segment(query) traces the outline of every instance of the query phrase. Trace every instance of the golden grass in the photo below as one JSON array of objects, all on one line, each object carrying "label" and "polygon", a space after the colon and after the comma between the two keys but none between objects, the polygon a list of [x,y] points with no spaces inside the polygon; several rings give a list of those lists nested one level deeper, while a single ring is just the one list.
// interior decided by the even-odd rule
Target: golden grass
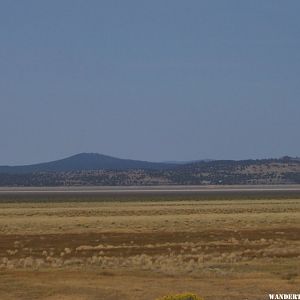
[{"label": "golden grass", "polygon": [[171,295],[189,290],[208,299],[238,299],[245,298],[264,299],[268,292],[297,292],[300,285],[300,200],[288,199],[282,201],[276,200],[189,201],[160,202],[68,203],[44,203],[0,204],[0,299],[120,299],[131,299],[152,300],[165,295]]},{"label": "golden grass", "polygon": [[161,298],[157,299],[158,300],[203,300],[203,298],[201,298],[194,294],[188,293],[184,293],[186,294],[171,295],[165,296]]}]

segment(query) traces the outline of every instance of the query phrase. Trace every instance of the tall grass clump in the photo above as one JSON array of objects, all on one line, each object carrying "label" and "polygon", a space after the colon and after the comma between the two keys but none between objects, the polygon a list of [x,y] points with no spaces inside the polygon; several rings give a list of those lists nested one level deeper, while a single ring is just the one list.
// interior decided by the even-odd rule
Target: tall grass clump
[{"label": "tall grass clump", "polygon": [[161,298],[156,299],[158,300],[203,300],[205,299],[201,298],[194,294],[188,293],[184,293],[186,294],[171,295],[165,296]]}]

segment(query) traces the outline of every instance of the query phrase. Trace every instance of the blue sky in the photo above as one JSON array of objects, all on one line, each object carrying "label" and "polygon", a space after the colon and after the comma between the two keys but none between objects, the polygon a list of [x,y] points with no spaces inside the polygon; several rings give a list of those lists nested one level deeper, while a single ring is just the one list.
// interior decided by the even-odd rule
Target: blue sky
[{"label": "blue sky", "polygon": [[96,152],[121,157],[156,161],[173,160],[188,160],[209,158],[220,159],[235,159],[290,156],[300,156],[299,130],[300,126],[300,1],[191,1],[111,1],[55,1],[6,1],[0,2],[0,164],[20,164],[52,160],[81,152]]}]

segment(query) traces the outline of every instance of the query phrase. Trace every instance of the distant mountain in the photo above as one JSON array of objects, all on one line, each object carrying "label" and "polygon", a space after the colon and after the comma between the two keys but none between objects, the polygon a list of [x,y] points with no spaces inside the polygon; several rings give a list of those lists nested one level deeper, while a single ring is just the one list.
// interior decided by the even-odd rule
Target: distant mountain
[{"label": "distant mountain", "polygon": [[156,163],[134,160],[121,159],[99,154],[83,153],[64,159],[51,162],[25,166],[7,167],[0,167],[0,186],[119,186],[164,185],[203,185],[264,184],[300,184],[300,158],[285,157],[274,159],[242,160],[238,161],[230,160],[198,161],[184,164],[160,163]]},{"label": "distant mountain", "polygon": [[155,169],[160,170],[174,167],[177,164],[167,163],[160,163],[126,159],[122,159],[100,154],[94,153],[82,153],[67,158],[49,162],[29,165],[15,166],[0,166],[0,173],[17,174],[29,173],[46,172],[68,172],[73,171],[96,170],[119,170],[142,169]]}]

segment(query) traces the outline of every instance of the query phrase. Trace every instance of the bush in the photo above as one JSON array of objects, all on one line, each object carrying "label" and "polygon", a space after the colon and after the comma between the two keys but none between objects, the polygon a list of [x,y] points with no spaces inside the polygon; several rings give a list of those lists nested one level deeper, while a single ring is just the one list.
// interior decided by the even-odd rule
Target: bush
[{"label": "bush", "polygon": [[187,293],[185,294],[171,295],[166,296],[158,299],[156,300],[202,300],[204,299],[197,296],[194,294]]}]

